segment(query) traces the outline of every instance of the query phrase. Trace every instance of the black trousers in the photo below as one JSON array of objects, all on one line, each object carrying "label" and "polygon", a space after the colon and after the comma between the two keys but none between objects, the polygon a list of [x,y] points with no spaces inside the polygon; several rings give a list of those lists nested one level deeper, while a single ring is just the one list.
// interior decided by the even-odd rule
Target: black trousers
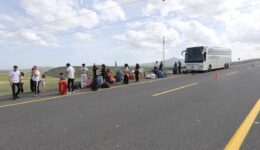
[{"label": "black trousers", "polygon": [[68,92],[73,92],[74,90],[74,79],[70,79],[69,77],[68,82]]},{"label": "black trousers", "polygon": [[20,83],[20,89],[21,93],[24,93],[24,88],[23,87],[24,83]]},{"label": "black trousers", "polygon": [[34,90],[35,94],[39,94],[40,92],[40,81],[33,81]]},{"label": "black trousers", "polygon": [[[15,99],[20,93],[20,83],[13,83],[12,86],[12,90],[13,98]],[[17,90],[16,92],[16,88],[17,86]]]},{"label": "black trousers", "polygon": [[139,80],[139,71],[135,71],[135,77],[137,83]]}]

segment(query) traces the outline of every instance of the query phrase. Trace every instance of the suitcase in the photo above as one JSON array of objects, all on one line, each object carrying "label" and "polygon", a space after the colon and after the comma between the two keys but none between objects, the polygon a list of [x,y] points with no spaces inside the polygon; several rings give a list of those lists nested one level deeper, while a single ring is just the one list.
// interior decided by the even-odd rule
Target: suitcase
[{"label": "suitcase", "polygon": [[128,74],[129,81],[130,80],[134,80],[135,79],[134,74],[130,73],[132,74]]},{"label": "suitcase", "polygon": [[67,93],[67,84],[65,80],[61,80],[60,82],[59,80],[59,94],[64,95]]}]

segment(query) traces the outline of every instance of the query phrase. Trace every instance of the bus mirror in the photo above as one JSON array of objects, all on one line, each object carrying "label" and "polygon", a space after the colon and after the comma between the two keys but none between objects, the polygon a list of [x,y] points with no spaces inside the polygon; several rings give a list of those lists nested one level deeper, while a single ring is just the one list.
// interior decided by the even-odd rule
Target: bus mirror
[{"label": "bus mirror", "polygon": [[183,55],[186,51],[187,50],[183,50],[181,54]]}]

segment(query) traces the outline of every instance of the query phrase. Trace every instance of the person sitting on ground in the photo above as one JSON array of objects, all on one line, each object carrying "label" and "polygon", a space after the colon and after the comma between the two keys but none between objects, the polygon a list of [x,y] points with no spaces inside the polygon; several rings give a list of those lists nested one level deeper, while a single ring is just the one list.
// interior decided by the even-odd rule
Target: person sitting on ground
[{"label": "person sitting on ground", "polygon": [[115,82],[116,81],[113,74],[110,69],[107,69],[107,76],[106,81],[110,83],[111,84]]},{"label": "person sitting on ground", "polygon": [[[18,66],[14,65],[16,66],[13,66],[13,70],[11,71],[10,71],[9,75],[9,79],[10,85],[12,88],[12,90],[13,100],[17,100],[15,99],[19,98],[20,89],[21,75],[20,71],[18,70]],[[16,90],[16,86],[17,88],[17,93]]]}]

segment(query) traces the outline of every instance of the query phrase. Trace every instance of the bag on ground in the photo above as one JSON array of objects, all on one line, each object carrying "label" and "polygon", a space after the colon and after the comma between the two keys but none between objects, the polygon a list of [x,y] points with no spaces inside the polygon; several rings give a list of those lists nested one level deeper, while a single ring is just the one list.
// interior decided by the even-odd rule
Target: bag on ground
[{"label": "bag on ground", "polygon": [[104,82],[101,86],[101,88],[110,88],[110,84],[106,82]]}]

